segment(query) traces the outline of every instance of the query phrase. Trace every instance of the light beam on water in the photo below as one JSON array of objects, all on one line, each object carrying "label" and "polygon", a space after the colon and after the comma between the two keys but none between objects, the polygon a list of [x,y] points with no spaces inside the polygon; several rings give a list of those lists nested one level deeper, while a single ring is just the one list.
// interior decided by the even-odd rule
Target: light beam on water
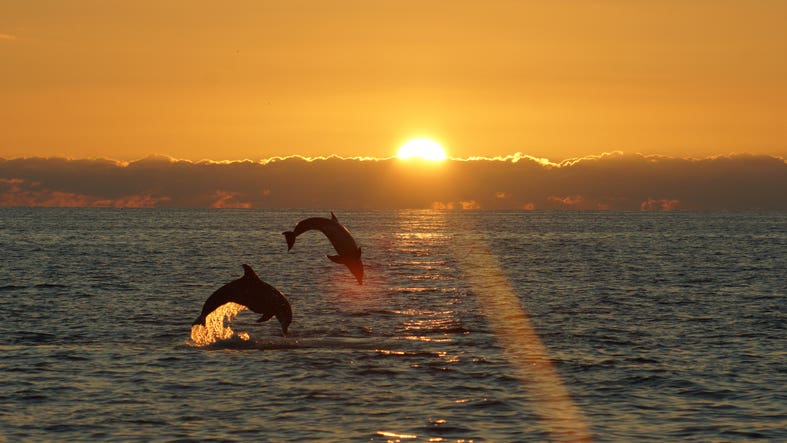
[{"label": "light beam on water", "polygon": [[461,249],[454,248],[454,253],[469,285],[478,300],[482,311],[523,388],[533,396],[533,407],[543,426],[550,433],[552,441],[592,441],[592,437],[582,413],[574,403],[552,363],[550,356],[531,324],[524,308],[501,268],[499,262],[483,240],[475,236],[467,235],[456,238],[452,245],[462,245]]}]

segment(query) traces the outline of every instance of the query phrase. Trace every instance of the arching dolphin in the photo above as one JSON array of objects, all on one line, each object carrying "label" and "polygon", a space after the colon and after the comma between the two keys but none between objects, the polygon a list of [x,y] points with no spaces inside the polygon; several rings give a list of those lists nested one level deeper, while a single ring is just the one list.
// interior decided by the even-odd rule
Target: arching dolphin
[{"label": "arching dolphin", "polygon": [[364,267],[361,258],[361,250],[346,227],[340,224],[333,212],[331,212],[331,219],[319,217],[307,218],[297,223],[293,231],[282,232],[287,241],[288,251],[293,247],[297,236],[309,230],[318,230],[325,234],[332,244],[338,255],[328,255],[327,257],[335,263],[344,264],[356,278],[359,284],[363,284]]},{"label": "arching dolphin", "polygon": [[292,313],[290,304],[283,294],[275,288],[260,279],[249,265],[243,264],[244,276],[226,284],[214,292],[204,303],[201,314],[195,319],[192,325],[205,325],[206,317],[212,312],[224,304],[231,302],[238,303],[259,314],[264,314],[256,321],[263,322],[268,320],[275,315],[281,325],[283,335],[287,335],[287,330],[292,320]]}]

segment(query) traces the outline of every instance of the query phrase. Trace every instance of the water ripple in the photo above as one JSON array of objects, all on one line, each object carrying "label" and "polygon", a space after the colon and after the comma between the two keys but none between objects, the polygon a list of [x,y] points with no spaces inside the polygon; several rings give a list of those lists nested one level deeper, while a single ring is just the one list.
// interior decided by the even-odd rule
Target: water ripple
[{"label": "water ripple", "polygon": [[[348,211],[340,215],[364,249],[368,280],[360,287],[345,270],[325,258],[333,249],[322,235],[304,235],[289,254],[280,232],[314,211],[3,209],[0,243],[9,264],[0,268],[0,375],[0,439],[11,441],[446,441],[554,441],[542,420],[546,395],[521,380],[536,372],[512,366],[507,350],[479,304],[491,287],[470,287],[460,239],[470,236],[488,247],[549,354],[531,364],[551,364],[598,441],[787,441],[784,422],[787,386],[784,296],[787,292],[787,226],[785,213],[594,213],[415,211]],[[263,278],[287,294],[295,313],[288,337],[282,337],[276,322],[256,323],[258,316],[242,309],[223,317],[199,340],[194,340],[190,323],[211,291],[237,276],[240,263],[251,263]],[[503,311],[500,318],[517,318]]]}]

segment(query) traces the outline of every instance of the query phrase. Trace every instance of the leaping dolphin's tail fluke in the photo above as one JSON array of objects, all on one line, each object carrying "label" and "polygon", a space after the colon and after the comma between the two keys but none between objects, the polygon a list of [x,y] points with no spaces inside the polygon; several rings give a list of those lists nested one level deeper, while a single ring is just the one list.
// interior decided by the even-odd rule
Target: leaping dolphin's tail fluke
[{"label": "leaping dolphin's tail fluke", "polygon": [[296,238],[295,232],[289,231],[288,231],[281,233],[285,236],[288,248],[288,252],[292,248],[295,242]]},{"label": "leaping dolphin's tail fluke", "polygon": [[205,315],[202,314],[196,318],[192,324],[192,326],[196,325],[200,325],[205,326],[206,322],[206,318]]}]

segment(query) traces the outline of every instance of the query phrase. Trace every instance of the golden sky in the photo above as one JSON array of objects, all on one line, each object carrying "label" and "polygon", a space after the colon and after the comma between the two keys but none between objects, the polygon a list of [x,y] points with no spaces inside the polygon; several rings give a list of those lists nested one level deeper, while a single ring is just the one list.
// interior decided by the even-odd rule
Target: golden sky
[{"label": "golden sky", "polygon": [[391,157],[401,143],[417,135],[435,138],[455,157],[507,155],[518,152],[555,161],[610,151],[690,157],[743,152],[787,157],[787,2],[780,0],[663,0],[491,1],[149,1],[69,1],[7,0],[0,3],[0,157],[55,156],[133,160],[156,154],[192,160],[261,159],[292,154]]}]

